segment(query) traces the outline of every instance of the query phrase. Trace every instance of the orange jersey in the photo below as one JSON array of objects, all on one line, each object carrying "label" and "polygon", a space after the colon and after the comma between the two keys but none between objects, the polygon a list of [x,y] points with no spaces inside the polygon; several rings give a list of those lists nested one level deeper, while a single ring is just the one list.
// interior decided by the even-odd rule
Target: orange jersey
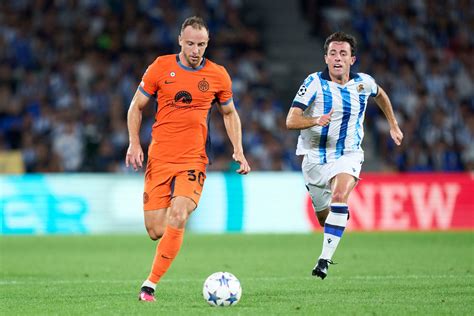
[{"label": "orange jersey", "polygon": [[208,117],[212,103],[216,98],[223,106],[232,101],[231,79],[224,67],[205,59],[200,66],[195,69],[182,65],[177,54],[158,57],[146,70],[139,87],[140,91],[149,97],[153,96],[157,97],[157,111],[155,117],[155,122],[152,129],[152,141],[149,148],[149,156],[164,162],[177,163],[190,163],[199,162],[207,164],[208,160],[206,149],[206,144],[208,133]]}]

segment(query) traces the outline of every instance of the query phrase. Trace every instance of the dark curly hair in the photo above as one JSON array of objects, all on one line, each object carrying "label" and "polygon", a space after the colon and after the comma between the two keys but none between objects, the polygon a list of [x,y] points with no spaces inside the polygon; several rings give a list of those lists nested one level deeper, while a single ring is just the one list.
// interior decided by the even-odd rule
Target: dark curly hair
[{"label": "dark curly hair", "polygon": [[325,55],[327,55],[328,51],[328,47],[331,42],[348,42],[351,48],[351,55],[355,57],[357,42],[355,38],[355,37],[349,34],[340,31],[332,34],[325,40],[324,49]]}]

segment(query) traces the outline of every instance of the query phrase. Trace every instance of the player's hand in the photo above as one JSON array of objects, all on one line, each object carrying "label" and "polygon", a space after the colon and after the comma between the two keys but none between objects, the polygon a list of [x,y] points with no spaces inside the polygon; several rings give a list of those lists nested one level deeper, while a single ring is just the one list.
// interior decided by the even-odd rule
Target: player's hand
[{"label": "player's hand", "polygon": [[390,133],[391,137],[396,144],[396,145],[400,146],[402,142],[403,138],[403,134],[398,125],[394,126],[395,127],[390,128]]},{"label": "player's hand", "polygon": [[130,165],[133,167],[134,171],[136,171],[141,168],[142,168],[144,159],[144,156],[143,151],[140,144],[130,144],[127,151],[126,156],[126,166],[129,167]]},{"label": "player's hand", "polygon": [[333,112],[333,108],[331,108],[330,112],[321,116],[317,118],[316,122],[316,126],[317,125],[324,127],[329,125],[331,121],[331,117]]},{"label": "player's hand", "polygon": [[232,156],[233,159],[240,164],[240,167],[236,172],[243,175],[248,174],[251,170],[251,169],[243,153],[244,152],[234,152],[234,154]]}]

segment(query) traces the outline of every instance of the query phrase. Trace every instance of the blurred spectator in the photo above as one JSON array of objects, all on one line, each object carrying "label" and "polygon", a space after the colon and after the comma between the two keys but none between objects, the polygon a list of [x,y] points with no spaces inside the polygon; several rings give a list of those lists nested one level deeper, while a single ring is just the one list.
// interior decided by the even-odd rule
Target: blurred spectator
[{"label": "blurred spectator", "polygon": [[[276,98],[261,36],[260,19],[241,1],[230,0],[128,1],[0,1],[0,134],[0,150],[21,149],[27,172],[124,172],[124,156],[128,142],[125,114],[146,66],[158,55],[176,52],[179,26],[186,17],[196,14],[203,16],[209,25],[212,36],[206,56],[226,66],[233,80],[234,99],[243,123],[243,140],[248,160],[254,170],[295,170],[300,168],[300,160],[295,154],[296,134],[286,131],[284,122],[289,100],[281,102]],[[378,83],[388,91],[406,138],[400,149],[389,141],[388,130],[377,107],[372,104],[366,112],[366,135],[373,139],[384,170],[417,171],[447,171],[474,170],[474,37],[470,36],[474,19],[471,1],[454,0],[442,2],[421,0],[403,2],[397,1],[301,0],[302,15],[312,25],[311,32],[320,41],[336,30],[343,30],[357,35],[361,48],[356,70],[373,74]],[[211,136],[214,162],[209,170],[232,170],[231,145],[222,136],[225,132],[217,109],[211,112]],[[155,105],[150,105],[145,111],[140,138],[144,147],[149,143]]]},{"label": "blurred spectator", "polygon": [[[422,0],[412,1],[348,1],[300,0],[306,20],[313,24],[313,34],[321,39],[338,29],[357,35],[362,56],[356,66],[359,71],[373,74],[378,83],[386,90],[391,97],[395,111],[405,135],[404,144],[400,149],[388,142],[387,128],[381,119],[382,114],[377,110],[368,110],[366,119],[370,122],[367,134],[371,135],[378,145],[376,153],[380,155],[386,169],[396,169],[402,171],[452,171],[473,170],[473,150],[472,146],[474,113],[474,60],[472,56],[474,45],[474,37],[469,36],[474,20],[474,12],[471,1],[456,0],[444,2]],[[314,16],[321,16],[315,22]]]},{"label": "blurred spectator", "polygon": [[[206,56],[233,67],[236,103],[251,85],[272,91],[262,66],[263,56],[259,32],[249,20],[241,19],[246,9],[240,1],[190,1],[70,1],[0,1],[0,46],[4,48],[0,52],[0,135],[2,149],[21,149],[28,172],[64,171],[71,172],[106,172],[123,170],[124,155],[128,144],[126,117],[129,104],[146,66],[158,55],[176,52],[179,27],[186,17],[197,14],[205,18],[211,29],[211,43]],[[223,129],[220,123],[216,123],[213,135],[215,158],[214,170],[228,170],[231,159],[230,144],[220,139]],[[143,128],[141,132],[142,143],[145,147],[150,142],[150,132],[154,119],[155,106],[151,105],[145,112]],[[274,120],[270,118],[264,121],[268,128],[276,129]],[[259,98],[267,97],[259,88]]]}]

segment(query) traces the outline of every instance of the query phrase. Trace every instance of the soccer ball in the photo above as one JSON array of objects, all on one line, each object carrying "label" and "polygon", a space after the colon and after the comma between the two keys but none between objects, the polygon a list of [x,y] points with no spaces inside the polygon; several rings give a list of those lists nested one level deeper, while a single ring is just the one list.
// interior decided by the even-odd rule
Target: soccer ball
[{"label": "soccer ball", "polygon": [[216,272],[211,275],[205,280],[203,288],[203,296],[207,303],[213,306],[232,306],[237,304],[241,298],[242,290],[239,280],[232,274],[228,272]]}]

